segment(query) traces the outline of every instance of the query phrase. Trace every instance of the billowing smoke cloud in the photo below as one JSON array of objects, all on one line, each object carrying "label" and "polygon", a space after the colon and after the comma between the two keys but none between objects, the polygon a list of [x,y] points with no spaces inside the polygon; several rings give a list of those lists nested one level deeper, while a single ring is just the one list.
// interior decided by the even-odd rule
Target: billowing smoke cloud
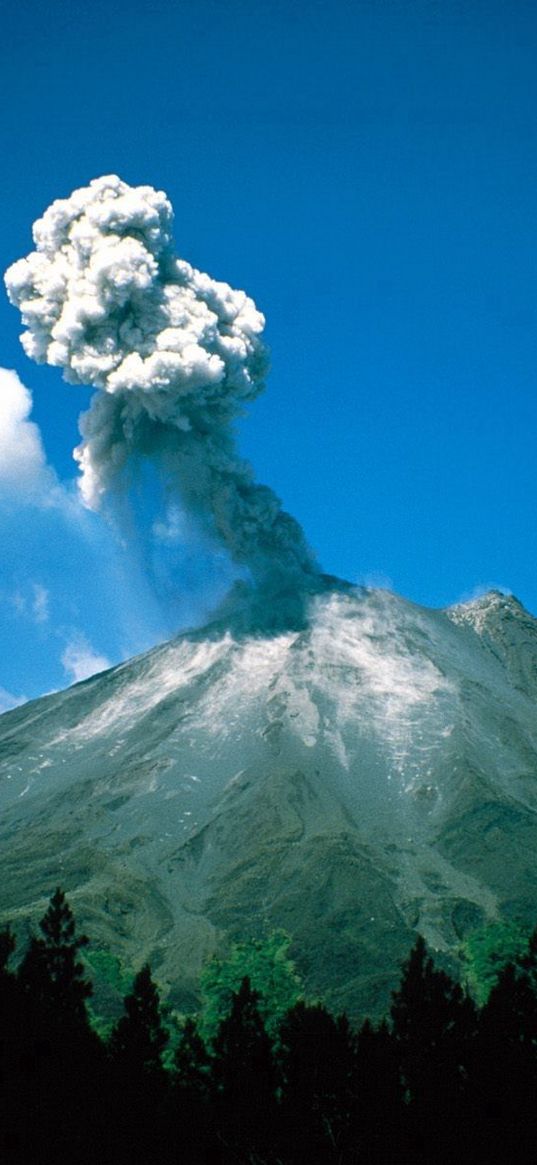
[{"label": "billowing smoke cloud", "polygon": [[173,254],[172,207],[164,194],[148,186],[130,187],[115,176],[106,176],[52,204],[32,230],[36,251],[8,268],[6,284],[10,301],[19,307],[27,330],[21,338],[25,351],[34,360],[61,367],[68,383],[94,386],[100,390],[79,423],[83,440],[75,453],[81,472],[80,486],[85,503],[93,509],[128,477],[129,465],[146,455],[156,462],[163,481],[180,489],[182,507],[226,547],[233,561],[248,568],[258,585],[274,585],[293,578],[296,586],[317,571],[298,522],[284,512],[273,490],[256,483],[250,466],[237,455],[232,425],[247,403],[261,393],[268,360],[260,337],[265,321],[249,297],[191,267]]}]

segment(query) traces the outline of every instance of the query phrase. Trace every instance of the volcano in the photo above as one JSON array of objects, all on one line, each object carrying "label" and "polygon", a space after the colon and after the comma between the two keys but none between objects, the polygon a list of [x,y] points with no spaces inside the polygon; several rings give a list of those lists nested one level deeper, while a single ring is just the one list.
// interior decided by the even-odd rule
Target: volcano
[{"label": "volcano", "polygon": [[292,952],[309,993],[352,1015],[382,1013],[417,930],[443,959],[455,963],[463,937],[488,920],[511,916],[535,925],[537,914],[537,621],[512,597],[495,592],[445,610],[424,609],[389,592],[357,588],[325,578],[307,598],[302,618],[291,627],[257,628],[243,612],[226,616],[79,684],[6,713],[0,718],[1,916],[21,929],[26,919],[40,917],[56,884],[64,888],[78,921],[96,943],[136,970],[146,959],[175,1006],[195,1007],[202,961],[234,939],[258,938],[282,927],[292,938]]}]

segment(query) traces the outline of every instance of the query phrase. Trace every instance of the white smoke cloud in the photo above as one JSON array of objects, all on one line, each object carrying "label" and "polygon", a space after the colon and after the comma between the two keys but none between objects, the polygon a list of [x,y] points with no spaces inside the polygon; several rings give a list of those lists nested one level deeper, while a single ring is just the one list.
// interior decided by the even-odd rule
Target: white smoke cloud
[{"label": "white smoke cloud", "polygon": [[128,486],[130,466],[142,457],[152,457],[165,483],[179,489],[183,508],[224,545],[234,562],[248,568],[257,583],[293,578],[297,585],[317,570],[298,523],[283,511],[274,491],[255,482],[251,467],[238,456],[231,424],[262,390],[268,360],[260,337],[265,321],[250,297],[198,271],[173,253],[171,205],[164,194],[146,186],[132,188],[115,176],[98,178],[66,199],[55,201],[32,228],[36,250],[10,267],[5,278],[10,301],[19,307],[27,330],[22,337],[23,348],[32,359],[61,367],[68,383],[92,385],[100,390],[80,424],[83,442],[74,453],[81,470],[81,492],[88,507],[97,508],[109,491]]},{"label": "white smoke cloud", "polygon": [[112,666],[107,657],[95,651],[87,639],[83,634],[78,633],[70,640],[62,654],[61,661],[67,676],[73,682],[78,682],[90,677],[94,674],[105,670]]},{"label": "white smoke cloud", "polygon": [[45,504],[49,501],[57,483],[53,471],[47,464],[39,427],[29,419],[32,407],[32,396],[28,389],[23,385],[15,371],[0,368],[0,495],[3,499],[11,497],[19,502],[29,501]]}]

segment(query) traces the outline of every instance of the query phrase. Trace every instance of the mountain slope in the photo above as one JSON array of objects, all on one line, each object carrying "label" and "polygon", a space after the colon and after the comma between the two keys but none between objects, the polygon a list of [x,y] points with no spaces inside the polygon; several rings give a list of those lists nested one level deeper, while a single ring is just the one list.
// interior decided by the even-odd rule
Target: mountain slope
[{"label": "mountain slope", "polygon": [[311,597],[303,629],[253,632],[238,616],[188,634],[90,680],[7,713],[0,718],[0,844],[3,857],[1,915],[16,920],[41,913],[52,888],[60,882],[91,937],[137,966],[146,958],[181,1007],[193,1003],[201,961],[230,937],[247,937],[282,925],[293,937],[293,951],[310,990],[353,1012],[382,1010],[416,927],[436,949],[453,953],[466,930],[502,913],[537,919],[537,623],[515,600],[495,593],[445,612],[422,609],[390,593],[332,584]]}]

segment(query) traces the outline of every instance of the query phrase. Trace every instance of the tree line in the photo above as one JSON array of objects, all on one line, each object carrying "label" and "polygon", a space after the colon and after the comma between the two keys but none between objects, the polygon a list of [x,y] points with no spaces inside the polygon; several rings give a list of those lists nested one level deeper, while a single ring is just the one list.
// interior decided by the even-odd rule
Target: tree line
[{"label": "tree line", "polygon": [[486,1002],[481,1006],[443,970],[437,968],[419,936],[405,964],[387,1019],[380,1023],[365,1022],[355,1030],[345,1015],[335,1016],[321,1004],[298,999],[274,1024],[269,1021],[270,1001],[262,1000],[245,974],[208,1038],[193,1019],[185,1019],[172,1052],[159,994],[148,964],[140,970],[124,1000],[124,1012],[105,1038],[94,1029],[88,1009],[92,988],[82,956],[89,939],[77,933],[73,914],[62,890],[57,888],[30,944],[14,968],[15,941],[9,928],[0,933],[0,1144],[5,1165],[282,1165],[478,1165],[485,1161],[534,1162],[537,1137],[537,929],[521,952],[501,970]]}]

